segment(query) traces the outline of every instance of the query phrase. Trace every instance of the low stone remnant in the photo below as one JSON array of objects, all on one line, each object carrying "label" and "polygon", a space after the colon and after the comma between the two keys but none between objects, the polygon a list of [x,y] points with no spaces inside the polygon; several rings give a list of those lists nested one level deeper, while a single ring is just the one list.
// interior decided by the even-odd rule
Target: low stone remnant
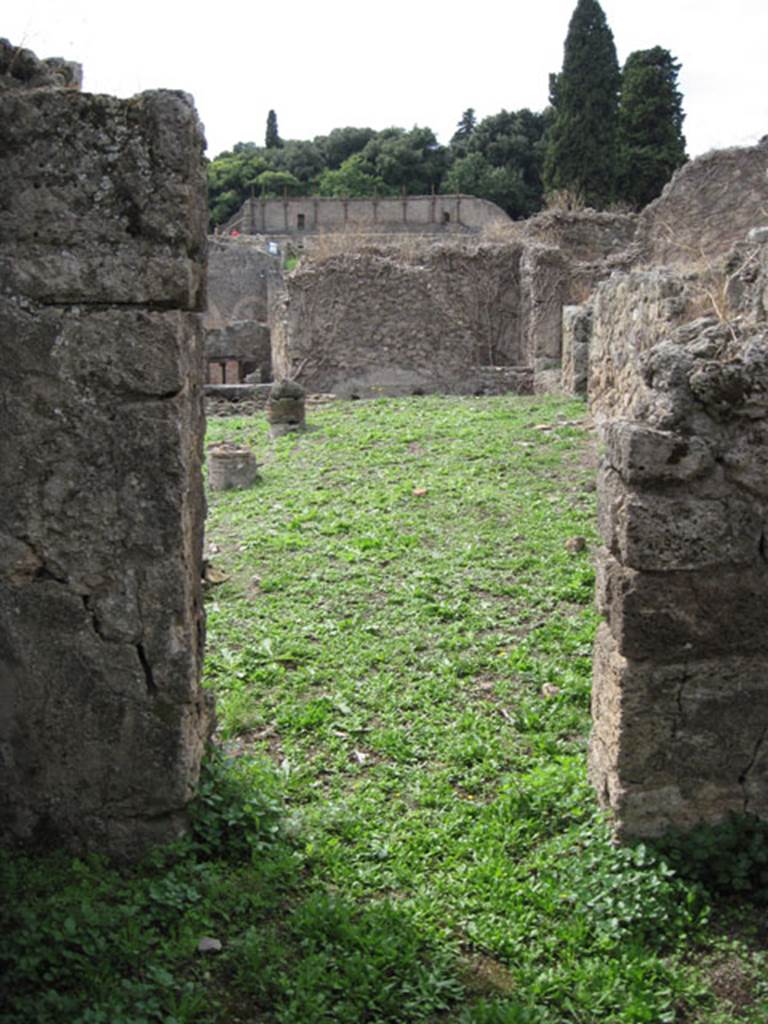
[{"label": "low stone remnant", "polygon": [[103,851],[127,859],[182,833],[212,721],[211,703],[199,684],[204,634],[200,587],[203,522],[202,461],[202,335],[199,312],[204,301],[206,200],[202,131],[189,96],[176,92],[149,92],[128,100],[79,93],[63,62],[39,62],[24,52],[4,74],[21,87],[0,88],[0,185],[4,197],[0,220],[0,581],[0,829],[5,842]]},{"label": "low stone remnant", "polygon": [[762,294],[768,275],[753,246],[744,246],[722,270],[723,280],[747,282],[732,293],[732,317],[726,320],[713,313],[685,320],[698,295],[696,279],[666,271],[638,272],[609,280],[597,290],[590,372],[590,393],[604,451],[598,484],[599,525],[603,546],[598,556],[598,604],[604,618],[595,641],[590,775],[602,803],[611,810],[620,836],[651,836],[744,812],[768,818],[768,556],[765,549],[768,514],[768,321],[753,295]]},{"label": "low stone remnant", "polygon": [[208,446],[208,485],[211,491],[218,491],[250,488],[259,477],[257,459],[247,447],[227,442],[222,442]]},{"label": "low stone remnant", "polygon": [[271,388],[267,405],[267,417],[269,424],[270,436],[275,438],[288,433],[306,430],[305,411],[305,393],[303,388],[293,380],[281,380]]}]

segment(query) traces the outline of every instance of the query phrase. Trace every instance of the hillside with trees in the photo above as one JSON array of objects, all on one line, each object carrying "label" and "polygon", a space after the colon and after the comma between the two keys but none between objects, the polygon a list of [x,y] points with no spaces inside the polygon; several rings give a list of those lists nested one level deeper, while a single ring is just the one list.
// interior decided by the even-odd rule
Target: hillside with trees
[{"label": "hillside with trees", "polygon": [[209,163],[209,196],[211,223],[215,226],[228,220],[247,198],[304,195],[347,197],[393,196],[402,194],[463,193],[494,201],[514,220],[531,216],[550,202],[606,208],[616,204],[637,210],[657,196],[676,168],[686,161],[681,94],[677,87],[680,64],[661,46],[631,53],[620,71],[612,33],[598,0],[578,0],[568,28],[561,72],[550,75],[550,104],[544,111],[504,110],[479,120],[471,106],[462,113],[448,146],[440,144],[430,127],[340,127],[311,140],[281,139],[276,110],[269,109],[263,146],[241,141]]}]

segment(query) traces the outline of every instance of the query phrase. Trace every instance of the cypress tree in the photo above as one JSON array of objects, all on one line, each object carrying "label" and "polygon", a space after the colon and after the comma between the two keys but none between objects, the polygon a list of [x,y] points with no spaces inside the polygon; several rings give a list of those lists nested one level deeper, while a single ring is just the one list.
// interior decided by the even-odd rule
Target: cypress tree
[{"label": "cypress tree", "polygon": [[597,0],[579,0],[570,21],[565,44],[562,72],[550,78],[550,99],[554,107],[554,117],[548,140],[544,174],[547,190],[566,189],[578,194],[590,205],[601,207],[612,201],[615,194],[617,153],[616,142],[620,74],[612,32]]},{"label": "cypress tree", "polygon": [[278,134],[277,117],[274,110],[269,110],[266,127],[265,145],[267,149],[282,147],[283,143]]},{"label": "cypress tree", "polygon": [[682,130],[683,119],[682,96],[677,87],[680,66],[666,49],[657,46],[648,50],[636,51],[629,55],[623,68],[618,122],[619,196],[639,209],[658,196],[674,171],[686,161],[685,140]]}]

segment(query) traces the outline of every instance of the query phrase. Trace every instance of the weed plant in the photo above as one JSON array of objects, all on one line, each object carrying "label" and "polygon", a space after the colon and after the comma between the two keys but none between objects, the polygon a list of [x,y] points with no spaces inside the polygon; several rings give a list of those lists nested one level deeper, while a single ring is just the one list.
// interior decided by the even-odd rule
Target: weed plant
[{"label": "weed plant", "polygon": [[[330,405],[310,410],[311,431],[270,442],[261,417],[211,422],[209,438],[249,444],[262,464],[263,481],[251,491],[210,495],[207,555],[228,580],[209,590],[206,682],[217,694],[220,731],[205,768],[188,838],[128,870],[95,858],[2,855],[0,930],[3,1022],[45,1024],[417,1024],[717,1024],[764,1021],[768,1012],[761,934],[747,903],[734,912],[704,871],[686,881],[683,856],[614,845],[585,779],[593,612],[594,467],[583,405],[545,398],[452,399],[434,397]],[[220,941],[220,952],[197,952],[202,937]]]}]

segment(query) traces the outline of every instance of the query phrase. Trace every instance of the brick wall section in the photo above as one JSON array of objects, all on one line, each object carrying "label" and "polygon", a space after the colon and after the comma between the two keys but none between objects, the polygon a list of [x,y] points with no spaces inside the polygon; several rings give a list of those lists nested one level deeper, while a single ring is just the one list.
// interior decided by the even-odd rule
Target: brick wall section
[{"label": "brick wall section", "polygon": [[202,484],[202,331],[199,312],[204,302],[206,209],[201,130],[189,96],[172,92],[146,93],[129,100],[82,94],[71,88],[0,89],[0,364],[0,785],[0,826],[4,841],[94,849],[129,858],[181,831],[213,716],[199,684],[203,637],[200,583],[203,513]]}]

